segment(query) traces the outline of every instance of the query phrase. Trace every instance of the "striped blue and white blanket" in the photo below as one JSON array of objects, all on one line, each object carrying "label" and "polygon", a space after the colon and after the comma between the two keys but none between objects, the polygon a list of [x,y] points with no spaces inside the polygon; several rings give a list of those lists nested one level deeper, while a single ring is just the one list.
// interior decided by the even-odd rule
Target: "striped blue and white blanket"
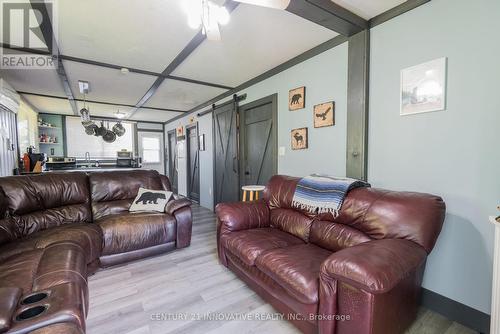
[{"label": "striped blue and white blanket", "polygon": [[314,214],[327,213],[332,213],[334,217],[338,216],[339,212],[341,208],[345,197],[350,190],[359,187],[370,187],[370,184],[363,181],[349,178],[340,178],[323,175],[314,174],[303,178],[298,183],[292,201],[292,207],[300,209]]}]

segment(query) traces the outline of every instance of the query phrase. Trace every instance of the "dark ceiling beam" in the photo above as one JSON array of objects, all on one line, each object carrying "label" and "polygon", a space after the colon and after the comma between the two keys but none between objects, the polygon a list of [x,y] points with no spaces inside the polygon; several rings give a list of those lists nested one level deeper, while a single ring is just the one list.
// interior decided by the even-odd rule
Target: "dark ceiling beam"
[{"label": "dark ceiling beam", "polygon": [[77,62],[86,64],[91,65],[120,70],[123,68],[128,68],[129,72],[159,77],[163,77],[165,79],[187,82],[195,84],[208,86],[217,88],[226,89],[232,89],[233,87],[222,85],[223,84],[212,83],[204,81],[186,78],[177,76],[169,75],[165,75],[161,73],[129,67],[120,65],[113,64],[91,60],[72,56],[64,55],[58,56],[63,60]]},{"label": "dark ceiling beam", "polygon": [[[159,77],[163,77],[167,79],[191,83],[201,85],[213,87],[223,89],[230,89],[235,88],[230,86],[193,79],[186,78],[172,75],[165,76],[161,73],[145,70],[119,65],[113,64],[77,57],[60,54],[59,58],[66,61],[70,61],[108,68],[113,69],[120,70],[123,68],[127,68],[131,72],[146,75],[154,76]],[[44,51],[30,48],[18,47],[14,46],[4,43],[0,43],[1,47],[33,54],[48,55],[51,53]]]},{"label": "dark ceiling beam", "polygon": [[[108,102],[106,101],[88,100],[78,99],[74,99],[74,101],[81,102],[92,103],[106,105],[116,106],[131,107],[131,108],[135,107],[135,105],[119,103]],[[21,91],[19,91],[16,93],[23,95],[35,96],[47,98],[62,99],[67,99],[67,97],[58,96],[54,95],[41,94],[37,93]],[[162,108],[152,107],[143,107],[143,109],[149,109],[154,110],[165,111],[170,112],[185,113],[186,111],[175,109]]]},{"label": "dark ceiling beam", "polygon": [[[49,50],[54,58],[58,62],[57,72],[66,95],[74,114],[78,117],[79,113],[75,100],[74,95],[62,62],[59,57],[59,49],[54,34],[53,27],[51,21],[51,17],[47,8],[47,4],[43,1],[35,0],[30,0],[31,6],[34,10],[38,10],[41,14],[41,16],[37,16],[41,32]],[[54,7],[54,4],[50,5]]]},{"label": "dark ceiling beam", "polygon": [[418,7],[431,1],[432,0],[408,0],[403,3],[376,16],[369,20],[369,27],[371,28],[383,23]]},{"label": "dark ceiling beam", "polygon": [[286,10],[287,11],[338,33],[344,36],[349,37],[368,28],[368,21],[329,0],[292,0]]},{"label": "dark ceiling beam", "polygon": [[[206,37],[200,30],[191,40],[186,46],[172,61],[165,69],[162,73],[163,76],[167,76],[171,74],[184,60],[188,58],[191,53],[204,41],[205,41]],[[147,102],[156,92],[165,79],[164,77],[158,77],[153,84],[144,95],[138,102],[129,117],[134,116],[137,111],[144,106]],[[224,5],[229,13],[230,13],[240,4],[231,0],[226,0]]]}]

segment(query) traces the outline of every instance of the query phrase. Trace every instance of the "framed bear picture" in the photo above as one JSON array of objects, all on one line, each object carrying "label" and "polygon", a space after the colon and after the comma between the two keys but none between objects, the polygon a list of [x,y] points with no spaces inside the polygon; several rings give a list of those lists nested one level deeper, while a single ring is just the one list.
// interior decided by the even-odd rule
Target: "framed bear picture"
[{"label": "framed bear picture", "polygon": [[296,88],[289,91],[289,110],[292,111],[302,109],[305,107],[305,87],[298,87],[300,88]]},{"label": "framed bear picture", "polygon": [[313,109],[314,127],[317,128],[326,127],[335,125],[335,102],[328,102],[316,105],[315,105]]},{"label": "framed bear picture", "polygon": [[291,146],[292,150],[296,150],[307,149],[308,147],[308,129],[309,128],[305,127],[303,128],[299,128],[291,130]]}]

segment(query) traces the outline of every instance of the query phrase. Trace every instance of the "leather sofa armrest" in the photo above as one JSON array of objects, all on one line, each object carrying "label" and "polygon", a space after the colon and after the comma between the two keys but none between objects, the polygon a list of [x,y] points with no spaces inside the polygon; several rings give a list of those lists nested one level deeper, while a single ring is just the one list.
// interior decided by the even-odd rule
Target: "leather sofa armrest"
[{"label": "leather sofa armrest", "polygon": [[167,176],[160,174],[159,175],[162,185],[163,189],[166,191],[172,191],[171,184],[169,178]]},{"label": "leather sofa armrest", "polygon": [[2,287],[0,290],[0,333],[3,333],[8,330],[11,326],[11,320],[14,313],[16,311],[17,305],[22,293],[22,289],[14,287]]},{"label": "leather sofa armrest", "polygon": [[260,201],[225,203],[221,203],[217,205],[215,210],[220,225],[220,229],[222,234],[230,232],[270,226],[270,222],[269,218],[270,214],[269,208],[265,202],[262,200]]},{"label": "leather sofa armrest", "polygon": [[411,241],[400,239],[384,239],[380,240],[375,240],[364,243],[341,250],[333,254],[322,263],[320,274],[321,280],[339,280],[360,289],[376,294],[384,293],[389,291],[393,288],[401,281],[407,277],[426,261],[427,254],[424,248],[417,244]]},{"label": "leather sofa armrest", "polygon": [[177,211],[185,207],[189,207],[193,204],[190,200],[186,199],[175,199],[170,201],[166,204],[165,211],[165,212],[171,215],[174,215],[175,211]]},{"label": "leather sofa armrest", "polygon": [[184,198],[171,200],[167,203],[165,209],[165,213],[171,215],[175,218],[177,225],[176,232],[177,230],[176,243],[176,248],[182,248],[187,247],[190,245],[192,233],[192,212],[191,208],[192,202]]}]

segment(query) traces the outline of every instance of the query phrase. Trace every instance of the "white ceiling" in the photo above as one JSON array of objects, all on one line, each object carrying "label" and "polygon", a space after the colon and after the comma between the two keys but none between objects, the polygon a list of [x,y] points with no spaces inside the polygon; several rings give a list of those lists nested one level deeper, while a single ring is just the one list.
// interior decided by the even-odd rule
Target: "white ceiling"
[{"label": "white ceiling", "polygon": [[83,95],[79,91],[78,80],[90,81],[90,92],[87,96],[87,99],[92,100],[135,105],[139,101],[158,77],[133,73],[123,74],[117,70],[69,61],[63,61],[64,68],[71,84],[72,90],[75,98],[83,99]]},{"label": "white ceiling", "polygon": [[166,79],[161,85],[153,96],[148,101],[144,107],[168,108],[170,109],[183,110],[187,111],[216,96],[221,94],[227,90],[223,89],[207,86],[172,80]]},{"label": "white ceiling", "polygon": [[368,20],[402,3],[406,2],[406,0],[331,0],[341,6],[347,9],[361,17]]},{"label": "white ceiling", "polygon": [[30,95],[24,95],[23,97],[34,106],[38,109],[39,112],[48,113],[62,114],[69,115],[74,115],[70,104],[68,100],[52,98],[48,98]]},{"label": "white ceiling", "polygon": [[[130,115],[133,108],[129,107],[109,105],[93,103],[86,103],[87,108],[90,110],[91,115],[96,116],[102,117],[115,118],[115,114],[118,110],[122,113],[125,113],[126,115]],[[179,115],[181,113],[175,112],[171,112],[152,109],[142,108],[136,112],[136,114],[129,120],[138,120],[158,122],[163,122],[164,119],[168,119]],[[77,102],[78,109],[80,109],[84,106],[83,102]]]},{"label": "white ceiling", "polygon": [[[187,16],[183,7],[187,0],[87,0],[83,1],[58,1],[55,26],[58,33],[58,43],[61,54],[96,61],[161,73],[198,32],[187,26]],[[336,33],[285,11],[241,4],[232,12],[229,24],[221,27],[222,40],[218,42],[205,40],[172,74],[177,76],[235,87],[336,36]],[[157,77],[131,72],[125,75],[118,70],[65,60],[63,63],[75,98],[82,98],[78,88],[78,80],[90,81],[91,91],[87,98],[93,100],[134,105],[141,99],[155,81]],[[190,110],[228,90],[168,79],[163,82],[157,91],[144,106],[169,109]],[[6,79],[16,90],[48,95],[66,96],[56,70],[0,70],[0,76]],[[369,19],[399,4],[405,0],[331,0],[365,18]],[[25,95],[26,99],[42,112],[73,114],[70,104],[65,100]],[[180,113],[141,108],[134,115],[132,119],[165,122]],[[112,117],[118,108],[129,112],[131,108],[92,103],[91,112],[97,116]],[[225,0],[216,0],[219,4]]]},{"label": "white ceiling", "polygon": [[232,12],[230,24],[221,28],[222,41],[218,42],[205,40],[174,72],[175,75],[232,86],[236,86],[338,35],[339,34],[285,11],[243,4],[241,4]]},{"label": "white ceiling", "polygon": [[158,72],[162,72],[165,68],[186,45],[190,39],[194,37],[197,32],[186,25],[186,16],[182,7],[182,0],[86,0],[84,1],[57,1],[59,12],[59,44],[62,54]]}]

